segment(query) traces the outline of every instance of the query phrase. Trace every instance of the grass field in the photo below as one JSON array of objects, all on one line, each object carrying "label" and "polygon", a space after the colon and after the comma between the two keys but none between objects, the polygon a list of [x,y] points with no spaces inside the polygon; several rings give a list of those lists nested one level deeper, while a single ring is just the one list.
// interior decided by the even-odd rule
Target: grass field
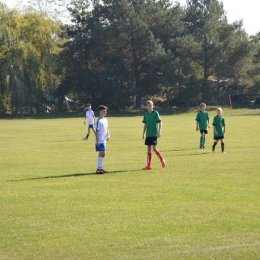
[{"label": "grass field", "polygon": [[[158,146],[166,160],[168,166],[163,170],[158,159],[153,153],[153,168],[150,172],[141,170],[146,164],[146,148],[141,140],[143,127],[141,114],[126,116],[115,116],[108,114],[111,137],[108,146],[104,167],[109,173],[102,175],[95,174],[97,163],[97,155],[94,149],[93,132],[88,141],[83,141],[87,128],[83,124],[84,118],[6,119],[0,120],[0,194],[0,259],[28,260],[33,259],[130,259],[244,259],[260,259],[260,113],[253,113],[242,110],[224,110],[223,115],[226,120],[226,154],[221,153],[219,143],[214,154],[211,152],[212,140],[212,128],[210,128],[206,143],[206,149],[199,149],[199,133],[195,131],[195,113],[169,114],[161,113],[163,124],[162,136]],[[216,114],[214,110],[209,112],[211,119]]]}]

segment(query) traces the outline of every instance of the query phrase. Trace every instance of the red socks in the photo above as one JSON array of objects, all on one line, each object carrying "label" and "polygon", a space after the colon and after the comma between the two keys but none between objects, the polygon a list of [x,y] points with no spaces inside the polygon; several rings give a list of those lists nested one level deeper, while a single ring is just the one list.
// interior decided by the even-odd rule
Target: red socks
[{"label": "red socks", "polygon": [[[147,164],[148,166],[152,166],[152,153],[147,153]],[[162,163],[163,159],[163,158],[159,150],[158,152],[156,152],[157,157],[159,158]]]},{"label": "red socks", "polygon": [[147,156],[147,165],[150,166],[151,166],[152,157],[152,153],[148,153]]},{"label": "red socks", "polygon": [[158,152],[156,152],[156,154],[160,160],[161,162],[163,159],[161,154],[158,150]]}]

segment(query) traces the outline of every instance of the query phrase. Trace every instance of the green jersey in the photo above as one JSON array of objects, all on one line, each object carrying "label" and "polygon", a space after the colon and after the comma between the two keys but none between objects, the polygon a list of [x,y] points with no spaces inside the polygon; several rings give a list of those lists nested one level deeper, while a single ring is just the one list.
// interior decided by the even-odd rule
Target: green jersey
[{"label": "green jersey", "polygon": [[161,121],[160,116],[158,112],[153,110],[151,113],[147,112],[144,115],[143,120],[142,122],[146,124],[146,137],[156,137],[158,133],[158,123],[162,122]]},{"label": "green jersey", "polygon": [[195,120],[198,121],[199,125],[199,129],[202,130],[207,130],[208,128],[208,126],[209,116],[207,111],[201,112],[203,111],[199,111],[197,114],[197,115]]},{"label": "green jersey", "polygon": [[218,115],[214,117],[213,122],[214,127],[215,125],[216,130],[218,133],[217,135],[215,132],[214,130],[214,137],[221,137],[223,136],[224,138],[224,131],[225,121],[224,117],[221,116],[220,118]]}]

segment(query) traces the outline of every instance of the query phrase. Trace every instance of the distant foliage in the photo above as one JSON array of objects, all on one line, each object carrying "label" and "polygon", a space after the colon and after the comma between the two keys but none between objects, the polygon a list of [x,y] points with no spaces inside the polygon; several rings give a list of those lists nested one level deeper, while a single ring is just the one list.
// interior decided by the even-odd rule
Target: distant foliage
[{"label": "distant foliage", "polygon": [[[113,0],[79,0],[75,1],[57,0],[33,0],[34,9],[10,10],[4,5],[0,4],[0,42],[0,97],[2,101],[0,105],[0,112],[16,114],[61,111],[70,111],[65,101],[65,96],[76,103],[75,109],[81,110],[85,103],[91,102],[94,107],[102,103],[116,109],[131,107],[142,107],[146,98],[155,98],[160,106],[193,106],[202,101],[215,103],[225,100],[229,93],[247,93],[253,95],[259,94],[260,56],[259,36],[248,36],[242,28],[241,20],[229,25],[221,0],[188,0],[185,7],[168,0]],[[67,8],[67,14],[57,7],[61,4]],[[222,82],[221,85],[212,87],[211,81]]]}]

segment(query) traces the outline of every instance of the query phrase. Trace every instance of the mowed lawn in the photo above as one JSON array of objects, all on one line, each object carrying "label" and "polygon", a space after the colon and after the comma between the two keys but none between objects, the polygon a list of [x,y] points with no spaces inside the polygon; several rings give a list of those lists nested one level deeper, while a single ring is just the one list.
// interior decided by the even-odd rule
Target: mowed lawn
[{"label": "mowed lawn", "polygon": [[[211,150],[213,139],[212,128],[209,129],[205,149],[199,149],[199,133],[195,129],[195,113],[171,114],[161,114],[163,125],[162,135],[158,146],[167,162],[166,168],[162,169],[158,158],[153,153],[153,168],[150,172],[141,170],[146,164],[146,148],[141,139],[143,126],[141,115],[121,116],[108,116],[111,139],[108,143],[104,167],[109,173],[102,175],[95,174],[97,163],[97,154],[94,149],[94,137],[92,132],[88,141],[82,141],[88,128],[83,125],[84,118],[23,119],[0,119],[0,259],[28,260],[33,259],[114,259],[198,259],[260,259],[260,115],[256,113],[249,114],[223,109],[223,115],[226,120],[226,154],[222,154],[219,143],[214,154]],[[209,112],[212,122],[215,110]]]}]

